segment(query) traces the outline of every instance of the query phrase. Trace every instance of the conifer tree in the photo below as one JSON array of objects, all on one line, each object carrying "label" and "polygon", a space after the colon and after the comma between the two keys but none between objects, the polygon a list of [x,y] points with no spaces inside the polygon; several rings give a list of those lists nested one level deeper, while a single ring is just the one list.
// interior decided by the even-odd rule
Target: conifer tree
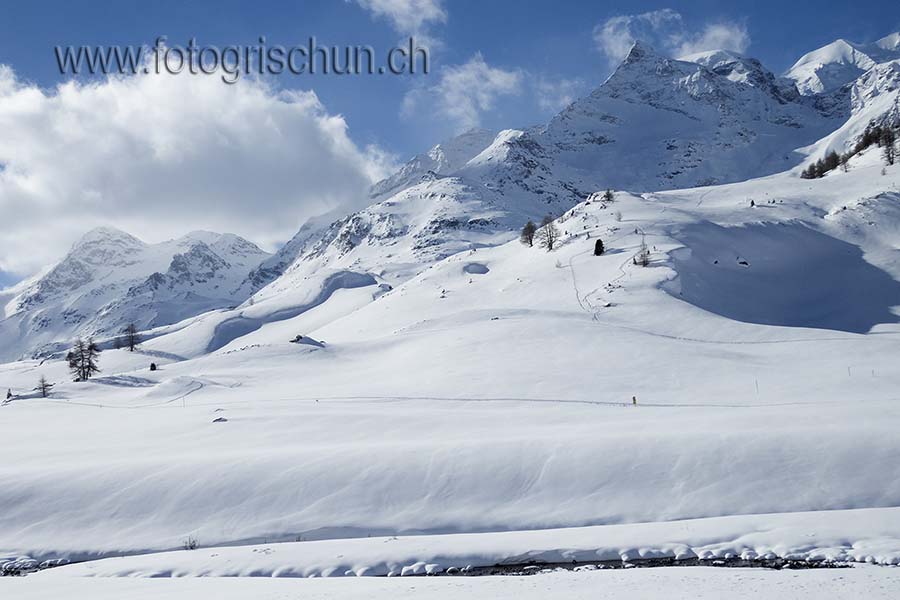
[{"label": "conifer tree", "polygon": [[98,364],[99,356],[100,352],[99,348],[92,339],[85,341],[79,338],[75,342],[66,357],[69,368],[76,382],[82,381],[86,381],[95,374],[100,372]]},{"label": "conifer tree", "polygon": [[886,127],[883,131],[881,137],[881,144],[883,148],[883,155],[886,165],[894,165],[896,160],[896,149],[895,145],[896,141],[896,135],[892,128]]},{"label": "conifer tree", "polygon": [[55,384],[49,383],[45,376],[42,375],[39,380],[38,386],[33,390],[39,392],[42,398],[47,398]]}]

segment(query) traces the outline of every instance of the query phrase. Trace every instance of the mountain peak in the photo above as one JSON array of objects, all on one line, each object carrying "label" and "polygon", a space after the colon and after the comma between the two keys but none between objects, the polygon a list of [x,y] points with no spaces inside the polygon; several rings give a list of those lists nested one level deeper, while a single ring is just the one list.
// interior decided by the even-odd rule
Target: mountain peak
[{"label": "mountain peak", "polygon": [[99,226],[90,230],[86,233],[75,243],[74,248],[80,248],[89,245],[113,243],[118,245],[122,245],[140,247],[146,245],[141,240],[117,228],[110,226]]},{"label": "mountain peak", "polygon": [[679,57],[678,60],[695,63],[712,68],[721,64],[753,60],[733,51],[722,49],[716,49],[687,55]]},{"label": "mountain peak", "polygon": [[444,173],[458,169],[475,155],[492,142],[496,136],[498,132],[476,127],[468,130],[452,138],[445,140],[428,150],[428,155],[435,163],[433,171]]},{"label": "mountain peak", "polygon": [[698,64],[718,75],[726,78],[733,82],[752,86],[765,91],[779,102],[784,103],[794,101],[800,97],[793,80],[782,78],[777,78],[756,59],[729,50],[719,49],[686,55],[677,60]]},{"label": "mountain peak", "polygon": [[221,238],[223,234],[218,233],[205,230],[195,230],[186,234],[179,239],[189,242],[202,242],[208,244],[213,243]]},{"label": "mountain peak", "polygon": [[883,50],[892,51],[900,51],[900,32],[896,32],[888,35],[874,43],[874,44]]},{"label": "mountain peak", "polygon": [[370,194],[373,198],[384,198],[406,187],[419,183],[425,178],[432,177],[436,174],[447,175],[458,170],[492,143],[498,132],[477,128],[473,128],[461,134],[439,143],[425,153],[417,155],[405,164],[400,171],[377,183],[372,188]]},{"label": "mountain peak", "polygon": [[855,80],[864,73],[878,64],[900,59],[900,32],[890,34],[873,43],[861,44],[839,39],[823,47],[808,53],[800,58],[785,75],[795,81],[800,92],[805,95],[813,95],[833,92]]},{"label": "mountain peak", "polygon": [[635,40],[631,48],[623,61],[624,64],[630,64],[650,59],[656,59],[660,57],[655,50],[649,45],[647,43],[640,40]]}]

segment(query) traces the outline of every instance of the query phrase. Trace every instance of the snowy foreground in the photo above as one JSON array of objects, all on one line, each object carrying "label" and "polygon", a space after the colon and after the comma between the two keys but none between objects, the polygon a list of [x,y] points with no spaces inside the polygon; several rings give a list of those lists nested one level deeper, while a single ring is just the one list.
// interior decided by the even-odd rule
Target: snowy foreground
[{"label": "snowy foreground", "polygon": [[900,586],[900,570],[864,566],[851,569],[800,571],[690,567],[604,571],[559,572],[523,577],[473,577],[397,579],[320,579],[304,581],[258,578],[235,579],[193,578],[167,579],[94,579],[0,580],[0,594],[19,600],[56,600],[61,597],[76,600],[141,600],[153,598],[204,600],[311,598],[377,600],[420,599],[439,600],[465,598],[536,600],[563,598],[570,600],[601,600],[619,598],[634,600],[725,598],[740,600],[814,598],[818,600],[844,600],[848,598],[865,598],[869,600],[893,600]]},{"label": "snowy foreground", "polygon": [[472,567],[564,563],[626,563],[647,559],[673,557],[679,560],[698,558],[703,561],[738,557],[746,560],[782,558],[812,562],[857,562],[900,566],[900,508],[727,517],[670,522],[495,533],[370,538],[272,544],[177,551],[92,561],[43,571],[36,578],[73,577],[272,577],[401,576],[452,573]]}]

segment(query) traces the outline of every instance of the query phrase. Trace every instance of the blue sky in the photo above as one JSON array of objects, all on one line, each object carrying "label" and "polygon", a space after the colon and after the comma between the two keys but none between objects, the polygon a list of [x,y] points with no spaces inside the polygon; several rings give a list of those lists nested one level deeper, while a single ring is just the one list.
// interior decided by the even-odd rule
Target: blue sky
[{"label": "blue sky", "polygon": [[[439,79],[442,69],[468,62],[478,51],[489,66],[507,70],[520,70],[527,81],[544,80],[548,88],[564,79],[577,94],[601,83],[610,66],[593,39],[594,28],[616,15],[633,15],[669,8],[681,14],[685,31],[699,31],[710,23],[735,23],[745,28],[750,41],[746,51],[780,73],[802,54],[842,36],[853,41],[870,41],[900,28],[900,3],[884,0],[857,0],[853,2],[764,1],[731,3],[704,0],[688,2],[589,1],[448,0],[442,3],[447,19],[428,25],[428,34],[441,44],[432,54],[433,70],[429,77],[325,76],[280,76],[277,86],[315,90],[329,111],[346,116],[353,139],[362,144],[375,143],[403,157],[422,150],[453,128],[433,123],[426,101],[414,111],[402,111],[403,101],[412,85],[426,86]],[[70,44],[148,44],[164,33],[173,44],[184,44],[192,35],[201,44],[252,44],[262,34],[272,43],[292,44],[314,34],[324,44],[370,44],[378,49],[391,47],[402,35],[387,17],[374,15],[355,2],[326,1],[252,3],[231,1],[181,3],[172,1],[130,2],[98,0],[87,4],[60,1],[7,3],[0,25],[0,62],[13,66],[19,76],[49,87],[59,81],[51,47]],[[546,119],[556,108],[536,101],[534,94],[522,93],[504,98],[479,115],[479,124],[490,128],[529,125]]]},{"label": "blue sky", "polygon": [[[245,2],[107,1],[6,2],[0,22],[0,288],[57,261],[84,232],[97,225],[116,226],[151,242],[170,239],[197,228],[238,233],[272,251],[293,235],[306,218],[332,209],[350,212],[368,204],[367,187],[402,161],[451,135],[474,126],[496,129],[541,124],[571,101],[601,84],[635,36],[670,54],[723,47],[756,57],[778,74],[803,54],[841,37],[858,42],[870,42],[900,28],[900,2],[884,0],[822,1],[693,2],[496,0],[356,0]],[[428,76],[334,76],[286,75],[232,86],[201,76],[72,82],[59,74],[52,48],[69,45],[150,45],[163,34],[172,45],[185,45],[194,37],[200,46],[254,45],[264,35],[270,45],[301,45],[312,35],[323,45],[369,45],[383,52],[411,34],[430,41],[432,70]]]}]

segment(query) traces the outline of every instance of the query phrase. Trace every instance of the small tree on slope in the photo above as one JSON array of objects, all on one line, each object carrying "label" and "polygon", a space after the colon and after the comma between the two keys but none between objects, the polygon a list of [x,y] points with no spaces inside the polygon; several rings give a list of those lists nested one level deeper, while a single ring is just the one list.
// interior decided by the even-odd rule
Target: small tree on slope
[{"label": "small tree on slope", "polygon": [[524,226],[521,232],[520,241],[524,244],[528,245],[529,247],[533,247],[534,243],[534,240],[537,229],[536,225],[530,220],[524,225]]},{"label": "small tree on slope", "polygon": [[130,352],[134,352],[136,348],[140,343],[140,336],[134,324],[130,323],[124,332],[124,344]]},{"label": "small tree on slope", "polygon": [[649,249],[646,244],[644,239],[642,235],[642,240],[639,249],[638,253],[633,257],[633,264],[645,267],[650,265],[650,253]]},{"label": "small tree on slope", "polygon": [[38,386],[33,389],[40,394],[42,398],[47,398],[51,391],[54,386],[54,384],[48,382],[48,380],[42,375],[39,380]]}]

